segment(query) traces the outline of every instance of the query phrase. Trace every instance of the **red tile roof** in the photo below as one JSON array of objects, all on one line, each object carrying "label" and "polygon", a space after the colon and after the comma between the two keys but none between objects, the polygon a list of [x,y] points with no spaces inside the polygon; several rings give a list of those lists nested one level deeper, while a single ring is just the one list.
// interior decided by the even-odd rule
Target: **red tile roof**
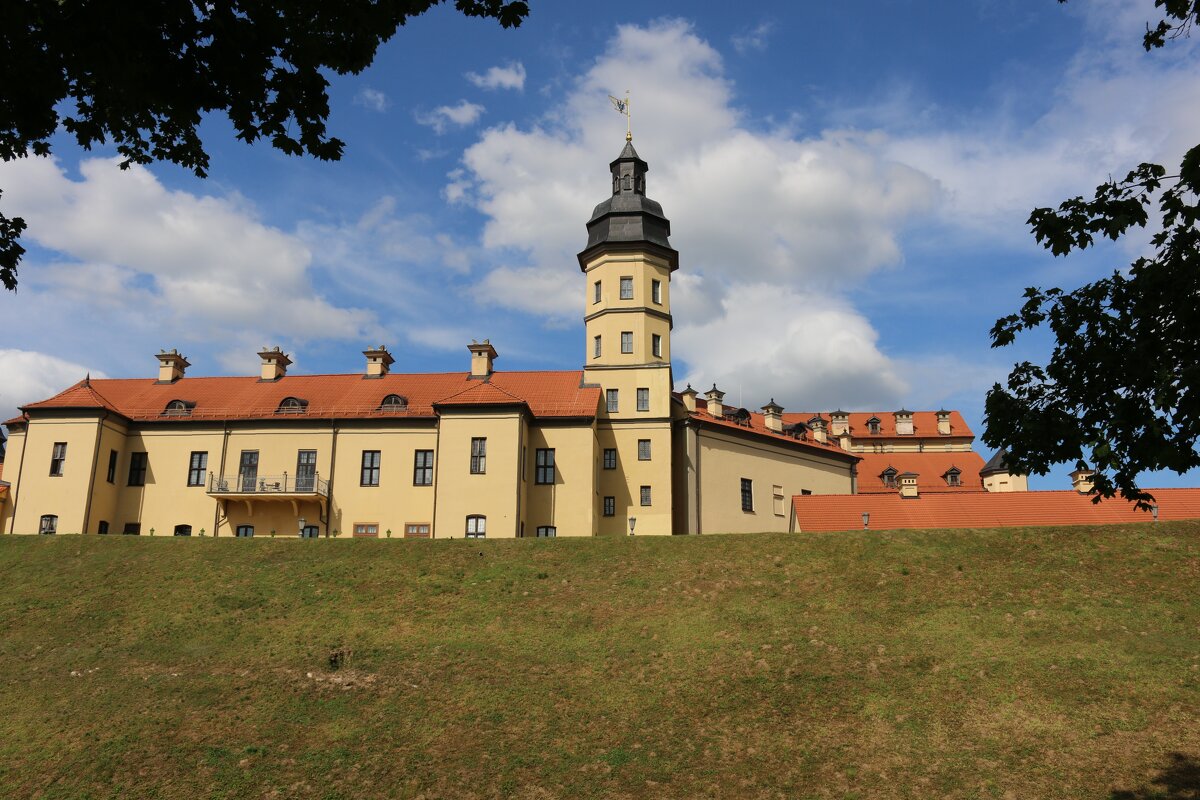
[{"label": "red tile roof", "polygon": [[[814,449],[827,454],[835,454],[850,460],[858,459],[858,455],[844,450],[834,442],[821,443],[812,438],[808,433],[805,439],[797,439],[789,434],[777,433],[766,428],[763,414],[751,411],[744,425],[726,416],[719,418],[713,417],[707,410],[707,402],[702,398],[697,398],[697,411],[690,414],[690,418],[703,424],[721,428],[726,428],[762,436],[770,439],[804,448]],[[732,406],[723,406],[727,413],[740,410]]]},{"label": "red tile roof", "polygon": [[[861,453],[862,460],[858,466],[858,493],[894,493],[898,489],[885,486],[879,476],[889,467],[895,468],[897,475],[907,472],[917,473],[918,477],[918,491],[966,492],[979,491],[982,485],[979,471],[985,465],[982,457],[973,451],[959,452],[927,452]],[[943,476],[953,467],[960,471],[960,487],[949,486]]]},{"label": "red tile roof", "polygon": [[[894,413],[890,411],[877,412],[852,412],[848,413],[851,436],[858,438],[883,439],[889,438],[908,439],[916,437],[939,437],[937,426],[937,414],[933,411],[920,411],[912,412],[914,431],[913,436],[896,434]],[[950,411],[951,437],[973,437],[974,435],[958,411]],[[806,424],[811,419],[816,416],[816,412],[793,412],[783,414],[785,423],[802,422]],[[872,416],[880,419],[880,434],[869,434],[867,422]],[[832,419],[831,412],[821,412],[832,433]]]},{"label": "red tile roof", "polygon": [[[294,375],[270,383],[251,377],[186,377],[165,385],[151,379],[95,379],[78,383],[50,399],[22,406],[25,417],[44,409],[101,408],[138,421],[173,422],[190,420],[275,419],[285,416],[276,413],[282,400],[292,396],[308,403],[306,411],[297,417],[318,418],[431,417],[438,402],[493,404],[503,397],[505,403],[524,402],[535,417],[595,417],[601,393],[598,387],[583,387],[581,371],[543,371],[535,372],[496,372],[486,381],[472,380],[468,373],[392,374],[372,380],[360,374]],[[172,399],[194,404],[189,415],[166,416],[162,413]],[[408,400],[405,410],[380,410],[383,399],[393,393]]]},{"label": "red tile roof", "polygon": [[[906,499],[893,492],[886,494],[794,496],[793,505],[799,531],[810,532],[863,530],[861,514],[868,511],[870,530],[969,528],[1096,524],[1120,524],[1152,521],[1151,513],[1137,510],[1133,503],[1115,497],[1093,505],[1091,496],[1067,490],[999,493],[980,491],[961,493],[946,492],[921,494],[918,498]],[[1200,488],[1148,489],[1157,500],[1160,520],[1200,519]]]}]

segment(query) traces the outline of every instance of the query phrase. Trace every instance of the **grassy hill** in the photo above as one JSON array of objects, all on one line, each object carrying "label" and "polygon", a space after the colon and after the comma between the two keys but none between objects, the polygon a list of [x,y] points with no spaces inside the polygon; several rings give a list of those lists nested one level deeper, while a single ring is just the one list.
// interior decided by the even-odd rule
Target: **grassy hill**
[{"label": "grassy hill", "polygon": [[140,537],[1,537],[0,544],[0,796],[18,798],[495,798],[1120,798],[1189,797],[1200,785],[1200,523],[1164,523],[1157,526],[613,540],[426,541],[173,539]]}]

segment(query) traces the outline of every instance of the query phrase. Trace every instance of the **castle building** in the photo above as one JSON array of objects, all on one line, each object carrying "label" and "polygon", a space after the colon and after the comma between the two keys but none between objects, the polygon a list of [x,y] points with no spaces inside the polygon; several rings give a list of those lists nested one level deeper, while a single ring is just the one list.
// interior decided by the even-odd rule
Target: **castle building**
[{"label": "castle building", "polygon": [[578,371],[498,371],[498,351],[489,340],[469,344],[470,371],[430,374],[393,372],[394,358],[384,345],[368,349],[360,373],[289,376],[290,357],[279,348],[262,350],[259,376],[192,377],[187,359],[175,350],[159,352],[157,378],[83,380],[52,398],[22,406],[20,417],[8,421],[7,486],[0,485],[0,532],[246,536],[481,537],[654,535],[790,530],[796,497],[891,491],[906,481],[949,490],[980,489],[982,460],[971,448],[973,436],[957,412],[788,413],[772,400],[756,412],[728,406],[720,389],[674,391],[671,361],[671,277],[680,264],[661,205],[646,196],[647,166],[629,141],[611,165],[612,190],[587,222],[588,242],[578,256],[584,311],[584,361]]}]

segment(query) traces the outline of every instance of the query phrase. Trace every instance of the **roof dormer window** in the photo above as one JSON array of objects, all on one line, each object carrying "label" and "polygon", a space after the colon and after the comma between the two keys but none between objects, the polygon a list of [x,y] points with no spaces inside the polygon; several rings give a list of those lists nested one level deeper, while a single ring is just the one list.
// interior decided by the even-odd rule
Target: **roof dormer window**
[{"label": "roof dormer window", "polygon": [[190,416],[196,403],[178,399],[174,399],[167,404],[162,413],[163,416]]},{"label": "roof dormer window", "polygon": [[294,397],[286,397],[278,406],[276,413],[283,414],[301,414],[305,413],[307,409],[308,401]]},{"label": "roof dormer window", "polygon": [[380,406],[380,410],[387,412],[395,412],[407,410],[408,402],[405,397],[395,394],[389,394],[383,400]]},{"label": "roof dormer window", "polygon": [[897,484],[897,470],[890,466],[882,472],[880,476],[884,486],[891,488],[896,488]]},{"label": "roof dormer window", "polygon": [[945,479],[948,486],[961,486],[961,471],[955,467],[951,467],[943,476]]},{"label": "roof dormer window", "polygon": [[877,417],[874,416],[866,421],[869,433],[875,435],[881,434],[881,420]]}]

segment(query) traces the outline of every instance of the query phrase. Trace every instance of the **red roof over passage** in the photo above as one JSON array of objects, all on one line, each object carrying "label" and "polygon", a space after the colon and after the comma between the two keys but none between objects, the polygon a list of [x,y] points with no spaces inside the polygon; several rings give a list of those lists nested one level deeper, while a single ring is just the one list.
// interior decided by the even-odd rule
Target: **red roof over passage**
[{"label": "red roof over passage", "polygon": [[[979,471],[985,465],[982,457],[973,451],[954,452],[861,453],[862,460],[858,467],[858,492],[863,493],[895,493],[898,489],[885,485],[880,476],[890,467],[896,470],[896,476],[908,472],[918,474],[918,488],[920,492],[978,492],[982,486]],[[952,468],[959,471],[959,486],[950,486],[945,476]]]},{"label": "red roof over passage", "polygon": [[[82,381],[50,399],[22,407],[28,413],[48,409],[106,409],[133,420],[171,422],[191,420],[264,419],[292,416],[277,413],[281,402],[290,396],[308,403],[304,411],[294,416],[313,418],[433,417],[434,405],[444,401],[454,405],[525,403],[535,417],[595,417],[601,390],[583,386],[581,371],[541,371],[537,372],[496,372],[486,382],[470,378],[469,373],[394,374],[371,380],[360,374],[315,375],[291,375],[270,383],[251,377],[187,377],[165,384],[149,379],[94,379]],[[163,414],[169,402],[179,399],[190,406],[190,413],[174,415]],[[387,396],[396,395],[405,400],[407,406],[380,408]]]},{"label": "red roof over passage", "polygon": [[[937,411],[916,411],[911,413],[915,432],[911,435],[896,433],[894,412],[889,411],[878,412],[848,412],[851,436],[858,438],[883,439],[893,438],[904,440],[922,437],[936,437],[940,435],[937,428]],[[950,437],[973,437],[974,435],[958,411],[950,411]],[[815,412],[794,412],[783,414],[785,423],[801,422],[806,423],[815,416]],[[874,417],[880,421],[880,434],[871,434],[866,421]],[[832,417],[830,412],[820,412],[827,422],[832,432]]]},{"label": "red roof over passage", "polygon": [[[1091,496],[1068,490],[1000,493],[978,491],[967,493],[932,493],[909,499],[903,498],[896,492],[885,494],[796,496],[793,501],[798,531],[810,532],[863,530],[862,513],[869,513],[869,530],[1007,527],[1147,522],[1153,519],[1151,512],[1138,510],[1134,504],[1117,497],[1094,504]],[[1148,489],[1155,498],[1161,520],[1200,519],[1200,488]]]}]

